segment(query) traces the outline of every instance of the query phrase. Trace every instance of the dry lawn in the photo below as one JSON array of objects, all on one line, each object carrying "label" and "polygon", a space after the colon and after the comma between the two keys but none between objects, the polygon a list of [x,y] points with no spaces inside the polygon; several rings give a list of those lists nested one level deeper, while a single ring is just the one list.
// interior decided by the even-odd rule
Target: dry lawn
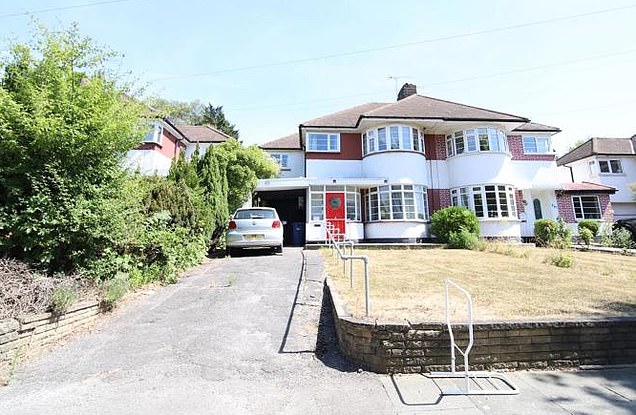
[{"label": "dry lawn", "polygon": [[[624,316],[636,316],[636,257],[590,252],[572,252],[574,262],[572,268],[558,268],[546,259],[560,252],[542,248],[520,247],[490,243],[481,251],[435,249],[413,250],[356,250],[356,254],[368,255],[370,259],[370,273],[371,317],[390,320],[405,319],[412,321],[445,321],[444,280],[449,278],[467,289],[472,294],[475,321],[502,320],[527,320],[557,318]],[[329,250],[324,249],[325,266],[346,306],[349,313],[357,317],[364,317],[363,265],[357,261],[354,270],[354,290],[349,289],[349,274],[343,279],[341,262],[332,257]],[[454,319],[465,319],[465,300],[455,291],[451,298]]]}]

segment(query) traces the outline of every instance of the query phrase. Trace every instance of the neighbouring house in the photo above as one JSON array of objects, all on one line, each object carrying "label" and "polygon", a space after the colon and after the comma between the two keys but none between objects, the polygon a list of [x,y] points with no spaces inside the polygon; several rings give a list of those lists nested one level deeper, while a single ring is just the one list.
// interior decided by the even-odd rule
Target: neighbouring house
[{"label": "neighbouring house", "polygon": [[126,167],[146,175],[152,175],[167,176],[173,159],[179,156],[181,151],[185,151],[185,155],[189,158],[198,146],[202,155],[212,145],[223,143],[232,137],[208,125],[194,125],[176,124],[168,119],[156,119],[149,122],[149,131],[143,139],[139,147],[127,153],[125,163]]},{"label": "neighbouring house", "polygon": [[419,95],[414,84],[404,84],[395,103],[368,103],[310,120],[299,125],[297,133],[265,143],[261,147],[279,161],[283,169],[279,178],[259,181],[253,199],[255,204],[275,207],[289,229],[286,234],[308,243],[325,241],[327,221],[331,223],[352,239],[360,241],[423,241],[433,237],[430,231],[430,216],[436,210],[453,205],[465,206],[475,212],[480,221],[482,236],[518,239],[532,237],[535,219],[561,217],[576,222],[571,212],[583,209],[591,217],[586,197],[597,197],[597,218],[607,218],[612,211],[607,196],[614,188],[579,184],[580,188],[562,184],[551,141],[558,128],[531,122],[529,118]]},{"label": "neighbouring house", "polygon": [[[586,186],[599,188],[603,186],[616,189],[616,193],[610,194],[609,198],[613,212],[614,219],[636,218],[636,189],[631,188],[636,185],[636,135],[630,138],[611,138],[595,137],[588,140],[557,159],[557,165],[567,168],[573,182],[584,182]],[[587,216],[582,204],[586,201],[581,200],[581,209],[576,214],[576,218]],[[596,203],[593,198],[588,197],[587,204]],[[606,202],[599,200],[601,204]]]}]

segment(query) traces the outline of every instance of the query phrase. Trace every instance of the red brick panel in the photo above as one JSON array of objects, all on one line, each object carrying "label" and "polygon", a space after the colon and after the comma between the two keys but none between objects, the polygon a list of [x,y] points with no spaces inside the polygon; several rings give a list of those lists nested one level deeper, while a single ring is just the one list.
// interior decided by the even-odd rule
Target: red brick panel
[{"label": "red brick panel", "polygon": [[162,154],[171,159],[175,158],[179,153],[181,149],[185,149],[185,145],[178,141],[176,137],[164,128],[161,141],[161,145],[154,143],[146,142],[148,143],[142,143],[136,150],[147,150],[156,151]]},{"label": "red brick panel", "polygon": [[571,195],[563,193],[561,194],[557,194],[557,203],[559,215],[566,223],[576,223],[576,221],[573,204],[572,200]]},{"label": "red brick panel", "polygon": [[320,159],[343,160],[362,160],[362,141],[361,134],[357,133],[340,133],[340,152],[306,152],[306,159]]},{"label": "red brick panel", "polygon": [[522,136],[518,135],[507,135],[509,149],[512,156],[512,160],[519,160],[542,161],[550,161],[555,160],[556,156],[555,154],[528,154],[524,153],[523,149],[523,145]]},{"label": "red brick panel", "polygon": [[444,160],[447,158],[446,154],[445,137],[444,135],[426,134],[424,135],[425,149],[425,155],[427,160]]},{"label": "red brick panel", "polygon": [[607,194],[600,194],[598,195],[601,212],[602,220],[609,222],[613,222],[614,220],[613,213],[613,209],[610,200],[610,196]]},{"label": "red brick panel", "polygon": [[431,215],[436,211],[443,208],[447,207],[451,205],[450,189],[428,189],[427,192],[429,211]]},{"label": "red brick panel", "polygon": [[522,190],[516,189],[513,191],[515,192],[515,196],[517,208],[517,212],[518,216],[525,212],[525,206],[523,202]]}]

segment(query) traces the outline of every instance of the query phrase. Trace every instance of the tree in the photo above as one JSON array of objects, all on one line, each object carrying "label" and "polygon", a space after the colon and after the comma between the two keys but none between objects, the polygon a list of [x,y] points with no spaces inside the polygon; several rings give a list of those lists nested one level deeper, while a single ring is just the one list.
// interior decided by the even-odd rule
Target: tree
[{"label": "tree", "polygon": [[131,206],[120,193],[126,179],[121,164],[124,154],[138,144],[143,133],[138,125],[144,107],[132,97],[131,87],[119,84],[117,78],[109,72],[108,62],[115,55],[97,46],[89,39],[80,35],[77,26],[68,30],[54,33],[41,28],[32,47],[20,43],[12,46],[10,55],[0,62],[0,252],[40,263],[52,269],[66,269],[83,264],[113,243],[112,239],[127,232],[118,220],[120,214],[128,212],[130,221],[134,212],[125,210]]},{"label": "tree", "polygon": [[216,107],[209,103],[203,109],[201,113],[201,117],[197,124],[202,125],[204,124],[213,126],[215,128],[236,139],[239,139],[239,133],[234,124],[231,124],[226,118],[221,105]]}]

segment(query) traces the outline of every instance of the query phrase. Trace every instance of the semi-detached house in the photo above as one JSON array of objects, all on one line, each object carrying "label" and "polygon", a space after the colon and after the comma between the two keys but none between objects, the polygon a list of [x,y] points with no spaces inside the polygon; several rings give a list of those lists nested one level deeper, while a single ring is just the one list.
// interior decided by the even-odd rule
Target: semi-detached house
[{"label": "semi-detached house", "polygon": [[[478,216],[483,236],[519,239],[532,236],[534,223],[539,218],[564,218],[574,227],[580,217],[611,220],[610,194],[614,192],[613,187],[583,183],[562,183],[552,147],[553,136],[561,131],[557,128],[535,123],[524,117],[419,95],[414,84],[404,84],[394,103],[368,103],[304,122],[298,128],[298,132],[260,145],[282,166],[279,178],[259,181],[253,203],[277,208],[282,219],[296,231],[302,228],[307,243],[325,241],[326,222],[331,222],[351,239],[362,241],[419,241],[431,238],[430,217],[435,210],[452,205],[469,207]],[[595,204],[588,203],[594,197]]]}]

